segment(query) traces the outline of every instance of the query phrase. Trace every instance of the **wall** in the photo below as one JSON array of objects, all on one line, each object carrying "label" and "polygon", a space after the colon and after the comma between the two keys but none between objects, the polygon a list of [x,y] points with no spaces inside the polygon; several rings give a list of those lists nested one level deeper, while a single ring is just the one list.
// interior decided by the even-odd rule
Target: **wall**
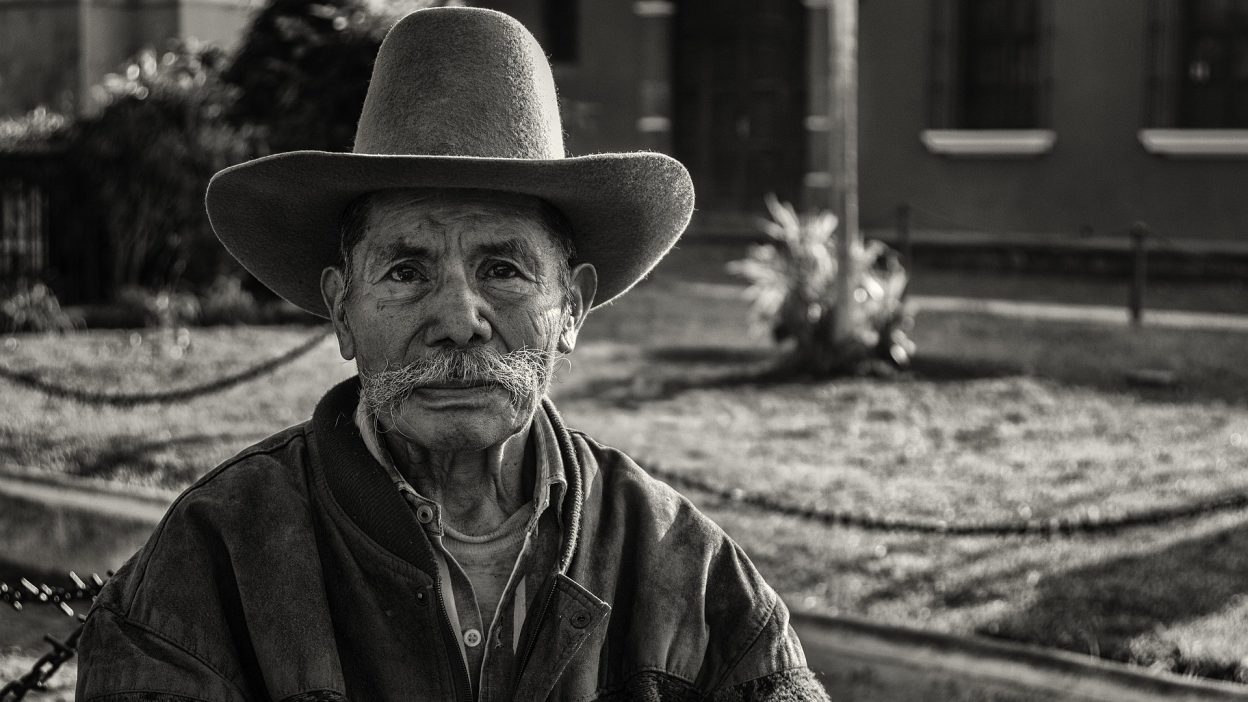
[{"label": "wall", "polygon": [[144,47],[163,48],[171,37],[193,37],[228,47],[235,45],[262,0],[83,0],[0,0],[0,115],[22,113],[44,104],[57,111],[70,111],[90,105],[90,89]]},{"label": "wall", "polygon": [[40,105],[48,105],[57,111],[68,108],[78,90],[79,20],[77,0],[0,0],[0,115],[25,113]]},{"label": "wall", "polygon": [[913,205],[916,228],[943,229],[972,228],[1070,236],[1085,226],[1103,234],[1142,219],[1159,232],[1175,238],[1248,239],[1248,160],[1173,160],[1147,154],[1135,134],[1145,124],[1144,112],[1147,69],[1147,3],[1140,0],[1099,0],[1094,3],[1056,2],[1051,124],[1058,137],[1052,152],[1030,160],[958,160],[929,154],[919,140],[928,115],[927,86],[931,20],[928,0],[862,0],[860,24],[860,178],[863,227],[890,227],[899,202]]},{"label": "wall", "polygon": [[[573,63],[554,63],[553,69],[561,100],[568,153],[576,155],[605,151],[626,151],[642,148],[642,139],[636,129],[639,107],[642,56],[641,19],[633,14],[633,3],[626,0],[581,0],[579,8],[579,59]],[[526,25],[541,43],[543,36],[540,0],[488,0],[472,4],[499,10],[511,15]]]}]

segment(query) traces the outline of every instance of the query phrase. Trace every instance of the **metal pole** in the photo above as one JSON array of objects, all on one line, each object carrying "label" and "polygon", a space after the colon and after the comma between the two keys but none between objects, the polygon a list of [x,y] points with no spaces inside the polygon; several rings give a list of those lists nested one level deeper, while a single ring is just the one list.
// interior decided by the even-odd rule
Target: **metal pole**
[{"label": "metal pole", "polygon": [[1144,222],[1138,222],[1132,225],[1130,232],[1133,258],[1133,274],[1128,303],[1131,324],[1135,327],[1141,327],[1143,320],[1144,293],[1146,285],[1147,241],[1150,231]]},{"label": "metal pole", "polygon": [[861,247],[858,212],[857,95],[857,48],[858,0],[829,0],[829,39],[831,43],[829,81],[829,170],[832,181],[830,200],[834,212],[840,219],[840,236],[837,248],[838,275],[837,280],[838,309],[834,322],[834,340],[839,346],[851,340],[857,305],[855,297],[858,285],[858,272],[856,268],[856,254]]}]

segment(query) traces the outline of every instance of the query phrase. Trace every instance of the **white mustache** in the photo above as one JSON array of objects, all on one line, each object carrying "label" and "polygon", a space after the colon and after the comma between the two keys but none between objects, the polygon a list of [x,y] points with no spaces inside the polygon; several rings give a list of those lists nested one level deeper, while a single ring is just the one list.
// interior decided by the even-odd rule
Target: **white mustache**
[{"label": "white mustache", "polygon": [[526,348],[504,353],[482,346],[437,349],[427,357],[397,368],[371,372],[360,371],[362,400],[374,415],[392,411],[415,390],[429,386],[456,384],[492,384],[500,386],[510,394],[512,405],[519,406],[534,393],[545,391],[552,375],[555,364],[563,355],[553,350]]}]

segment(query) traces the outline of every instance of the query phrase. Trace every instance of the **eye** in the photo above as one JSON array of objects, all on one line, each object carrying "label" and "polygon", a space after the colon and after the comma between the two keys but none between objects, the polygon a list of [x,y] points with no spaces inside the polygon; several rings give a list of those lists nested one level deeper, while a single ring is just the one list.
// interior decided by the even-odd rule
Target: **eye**
[{"label": "eye", "polygon": [[487,277],[499,279],[509,279],[519,277],[521,272],[513,265],[509,263],[496,261],[487,264],[486,271]]},{"label": "eye", "polygon": [[392,281],[404,283],[417,281],[422,277],[418,269],[411,265],[405,264],[401,264],[391,269],[387,274],[387,278]]}]

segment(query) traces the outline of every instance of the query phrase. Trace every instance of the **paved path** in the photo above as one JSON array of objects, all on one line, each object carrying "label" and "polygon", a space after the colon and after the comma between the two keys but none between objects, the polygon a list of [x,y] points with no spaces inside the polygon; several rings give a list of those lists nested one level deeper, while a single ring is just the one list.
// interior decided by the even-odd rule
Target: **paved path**
[{"label": "paved path", "polygon": [[174,495],[125,493],[115,488],[73,482],[73,479],[58,479],[7,474],[0,473],[0,495],[38,503],[48,507],[64,508],[132,521],[156,523],[163,517]]}]

